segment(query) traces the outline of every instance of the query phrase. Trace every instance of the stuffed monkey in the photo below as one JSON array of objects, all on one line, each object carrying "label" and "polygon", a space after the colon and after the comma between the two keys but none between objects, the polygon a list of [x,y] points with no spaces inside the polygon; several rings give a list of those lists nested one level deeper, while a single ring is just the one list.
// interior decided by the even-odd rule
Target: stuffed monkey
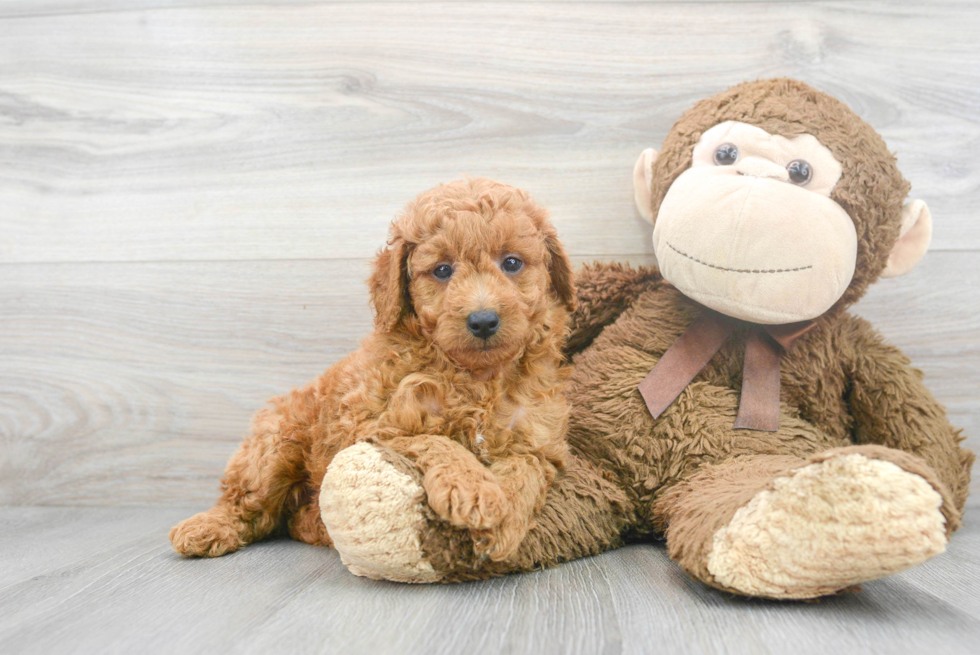
[{"label": "stuffed monkey", "polygon": [[841,102],[798,81],[781,79],[744,83],[696,104],[671,129],[660,152],[645,150],[633,172],[640,211],[651,223],[659,270],[599,264],[581,269],[569,345],[575,369],[567,395],[573,407],[568,438],[572,455],[517,555],[504,561],[474,556],[470,535],[439,520],[427,507],[414,464],[378,445],[362,443],[337,455],[324,479],[320,501],[323,520],[346,564],[357,574],[407,581],[458,581],[532,569],[611,549],[629,540],[665,537],[669,554],[689,574],[711,587],[747,596],[800,600],[830,594],[906,569],[940,553],[960,523],[974,457],[905,356],[848,309],[876,279],[908,273],[927,250],[931,234],[930,212],[922,201],[905,202],[909,188],[880,136]]}]

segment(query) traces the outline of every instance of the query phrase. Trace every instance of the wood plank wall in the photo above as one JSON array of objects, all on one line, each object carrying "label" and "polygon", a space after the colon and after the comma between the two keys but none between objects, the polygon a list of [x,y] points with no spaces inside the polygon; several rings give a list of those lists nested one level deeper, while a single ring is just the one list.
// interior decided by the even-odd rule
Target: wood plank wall
[{"label": "wood plank wall", "polygon": [[238,1],[0,0],[0,505],[199,504],[212,498],[224,464],[263,400],[309,379],[355,346],[371,325],[363,278],[393,216],[416,192],[463,174],[486,175],[529,189],[551,212],[575,260],[651,261],[650,229],[633,210],[630,175],[638,151],[658,144],[681,112],[698,99],[745,79],[786,75],[801,78],[843,99],[880,131],[936,220],[933,251],[909,277],[879,283],[856,309],[909,354],[976,449],[980,449],[980,49],[980,10],[975,2],[930,2],[378,3]]}]

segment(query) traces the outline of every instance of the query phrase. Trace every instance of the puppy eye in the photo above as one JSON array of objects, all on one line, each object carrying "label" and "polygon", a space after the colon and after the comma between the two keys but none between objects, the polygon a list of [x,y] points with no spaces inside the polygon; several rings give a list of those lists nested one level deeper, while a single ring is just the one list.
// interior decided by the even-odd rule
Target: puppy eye
[{"label": "puppy eye", "polygon": [[733,144],[726,143],[719,146],[715,152],[714,157],[715,164],[725,166],[734,164],[737,161],[739,154],[738,148]]},{"label": "puppy eye", "polygon": [[447,264],[442,264],[433,269],[433,276],[440,280],[448,280],[452,276],[453,272],[451,265]]},{"label": "puppy eye", "polygon": [[786,168],[788,172],[790,180],[795,184],[802,186],[808,183],[812,177],[812,169],[808,162],[804,160],[794,160],[788,164]]},{"label": "puppy eye", "polygon": [[513,256],[508,256],[501,263],[501,269],[508,273],[517,273],[523,266],[524,262],[520,259]]}]

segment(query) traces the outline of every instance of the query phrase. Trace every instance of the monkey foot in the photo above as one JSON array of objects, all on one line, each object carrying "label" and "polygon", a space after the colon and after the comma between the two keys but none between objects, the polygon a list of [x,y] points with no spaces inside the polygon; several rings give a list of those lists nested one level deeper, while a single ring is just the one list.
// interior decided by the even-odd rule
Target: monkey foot
[{"label": "monkey foot", "polygon": [[425,494],[415,470],[385,457],[382,450],[372,444],[362,442],[345,449],[336,455],[328,468],[321,487],[320,500],[321,516],[328,533],[343,562],[352,573],[370,578],[416,583],[436,582],[443,577],[426,559],[421,546],[420,533],[425,521],[423,510]]},{"label": "monkey foot", "polygon": [[775,480],[771,490],[761,491],[736,512],[729,524],[715,533],[707,568],[721,586],[749,595],[785,599],[805,599],[831,594],[863,582],[881,578],[916,565],[944,551],[947,540],[941,495],[921,476],[908,472],[894,463],[850,453],[806,466]]}]

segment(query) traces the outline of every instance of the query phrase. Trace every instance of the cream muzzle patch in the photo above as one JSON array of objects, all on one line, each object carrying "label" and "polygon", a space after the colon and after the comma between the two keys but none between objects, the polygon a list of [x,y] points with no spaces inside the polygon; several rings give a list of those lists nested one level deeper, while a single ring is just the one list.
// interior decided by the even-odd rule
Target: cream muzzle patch
[{"label": "cream muzzle patch", "polygon": [[[663,276],[687,296],[723,314],[755,323],[778,324],[814,319],[824,313],[842,296],[853,276],[857,252],[857,238],[852,219],[830,196],[842,170],[832,153],[809,134],[787,139],[741,123],[725,122],[707,131],[694,149],[692,166],[673,182],[659,209],[652,240]],[[808,177],[803,185],[793,181],[803,169]]]}]

